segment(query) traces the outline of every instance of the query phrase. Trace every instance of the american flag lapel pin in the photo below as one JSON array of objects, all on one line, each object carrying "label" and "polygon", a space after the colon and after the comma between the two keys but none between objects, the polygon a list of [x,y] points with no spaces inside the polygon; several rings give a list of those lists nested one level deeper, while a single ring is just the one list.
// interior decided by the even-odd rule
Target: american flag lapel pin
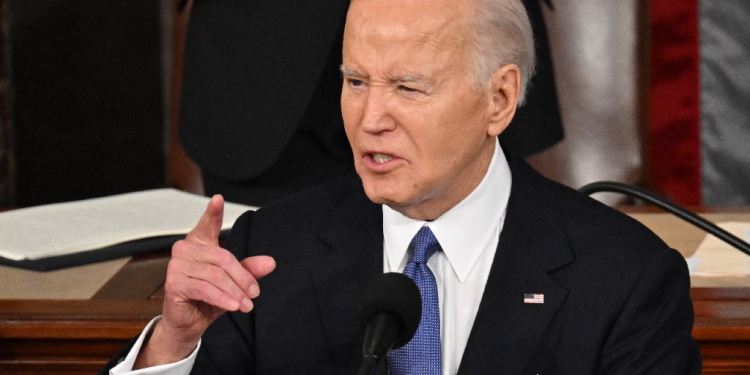
[{"label": "american flag lapel pin", "polygon": [[544,302],[544,294],[524,294],[523,302],[526,304],[543,304]]}]

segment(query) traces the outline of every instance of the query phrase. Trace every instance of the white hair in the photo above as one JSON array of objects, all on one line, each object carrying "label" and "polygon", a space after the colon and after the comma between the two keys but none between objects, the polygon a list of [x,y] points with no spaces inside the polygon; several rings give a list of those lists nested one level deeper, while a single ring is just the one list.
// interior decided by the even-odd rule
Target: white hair
[{"label": "white hair", "polygon": [[520,0],[475,0],[476,7],[473,19],[474,37],[473,53],[474,67],[474,80],[479,87],[484,87],[494,72],[506,64],[515,64],[519,67],[521,75],[521,84],[518,105],[523,105],[528,84],[535,70],[535,57],[533,33],[525,7]]}]

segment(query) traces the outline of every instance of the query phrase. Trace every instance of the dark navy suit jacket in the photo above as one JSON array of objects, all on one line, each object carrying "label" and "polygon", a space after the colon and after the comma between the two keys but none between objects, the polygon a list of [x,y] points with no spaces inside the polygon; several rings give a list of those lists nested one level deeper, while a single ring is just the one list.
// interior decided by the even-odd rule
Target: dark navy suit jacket
[{"label": "dark navy suit jacket", "polygon": [[[538,174],[518,156],[508,155],[512,178],[511,194],[495,258],[458,374],[700,374],[701,356],[691,335],[693,311],[689,293],[689,277],[683,257],[635,220]],[[193,373],[235,374],[356,373],[361,361],[361,337],[354,317],[358,298],[368,280],[383,270],[382,208],[368,200],[356,174],[320,186],[242,216],[235,225],[226,246],[239,258],[261,254],[274,256],[278,269],[260,281],[262,291],[251,314],[227,313],[206,331]],[[544,304],[523,304],[523,295],[529,293],[544,294]],[[386,374],[383,363],[376,372]]]}]

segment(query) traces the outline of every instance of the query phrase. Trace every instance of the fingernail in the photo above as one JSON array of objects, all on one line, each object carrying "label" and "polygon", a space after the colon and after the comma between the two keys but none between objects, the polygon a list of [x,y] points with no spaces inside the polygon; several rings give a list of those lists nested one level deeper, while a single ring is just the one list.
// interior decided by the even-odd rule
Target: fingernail
[{"label": "fingernail", "polygon": [[257,284],[252,284],[249,288],[249,296],[252,298],[254,298],[258,296],[260,292],[259,288]]},{"label": "fingernail", "polygon": [[248,312],[252,310],[253,306],[253,304],[251,300],[247,298],[242,299],[242,303],[243,311]]}]

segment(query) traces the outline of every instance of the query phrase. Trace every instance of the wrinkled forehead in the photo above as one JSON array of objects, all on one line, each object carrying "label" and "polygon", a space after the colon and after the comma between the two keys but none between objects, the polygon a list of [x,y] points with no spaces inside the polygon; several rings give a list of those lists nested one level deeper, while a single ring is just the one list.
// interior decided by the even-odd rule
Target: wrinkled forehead
[{"label": "wrinkled forehead", "polygon": [[467,43],[470,33],[469,14],[473,1],[459,0],[354,0],[349,7],[344,38],[344,54],[348,48],[362,43],[375,44],[386,44],[394,46],[429,48],[437,50],[455,50]]}]

